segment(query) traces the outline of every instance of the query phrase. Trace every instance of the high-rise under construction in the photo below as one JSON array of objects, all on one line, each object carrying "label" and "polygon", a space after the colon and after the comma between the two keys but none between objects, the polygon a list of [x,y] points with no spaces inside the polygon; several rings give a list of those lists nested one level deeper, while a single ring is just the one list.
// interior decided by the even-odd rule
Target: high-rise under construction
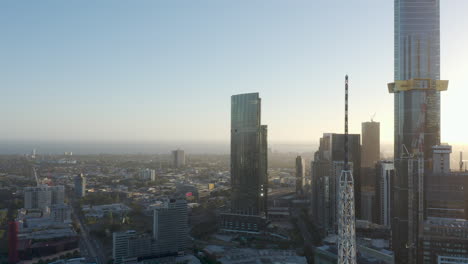
[{"label": "high-rise under construction", "polygon": [[389,92],[394,94],[394,144],[395,174],[392,216],[392,246],[395,253],[395,263],[418,263],[419,248],[419,241],[423,226],[424,214],[424,176],[432,167],[431,158],[432,147],[440,144],[440,92],[447,89],[448,81],[440,81],[440,11],[439,0],[395,0],[394,5],[395,10],[394,63],[394,82],[388,85]]}]

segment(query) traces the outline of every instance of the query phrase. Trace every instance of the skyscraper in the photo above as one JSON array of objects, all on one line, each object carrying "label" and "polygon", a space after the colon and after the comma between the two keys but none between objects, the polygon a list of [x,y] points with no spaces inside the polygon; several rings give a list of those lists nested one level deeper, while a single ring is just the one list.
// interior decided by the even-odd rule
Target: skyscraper
[{"label": "skyscraper", "polygon": [[258,215],[266,211],[265,203],[267,188],[267,145],[266,138],[267,127],[261,125],[261,100],[258,93],[245,94],[235,95],[231,97],[231,161],[232,213],[239,214]]},{"label": "skyscraper", "polygon": [[[344,148],[345,134],[324,133],[322,138],[320,138],[320,144],[319,149],[314,155],[314,160],[312,164],[312,198],[313,210],[317,218],[317,222],[323,231],[335,232],[337,224],[336,216],[338,205],[337,201],[339,193],[338,190],[338,180],[342,170],[345,157]],[[361,159],[360,134],[352,134],[348,135],[349,145],[349,169],[352,171],[354,179],[354,188],[355,204],[361,205],[360,192],[361,192],[360,179]],[[360,218],[360,206],[355,206],[356,218]]]},{"label": "skyscraper", "polygon": [[78,197],[84,197],[86,194],[86,179],[84,175],[82,174],[78,174],[74,179],[74,183],[75,193],[77,196]]},{"label": "skyscraper", "polygon": [[304,183],[305,179],[305,163],[304,159],[301,156],[297,156],[296,159],[296,194],[303,194]]},{"label": "skyscraper", "polygon": [[394,82],[388,85],[389,92],[394,94],[394,137],[395,177],[392,230],[392,246],[395,253],[397,263],[419,263],[417,259],[420,235],[424,218],[424,173],[431,171],[432,147],[440,144],[440,92],[447,89],[448,81],[440,81],[440,11],[439,0],[395,0],[394,5],[395,12],[394,61]]},{"label": "skyscraper", "polygon": [[380,122],[374,122],[372,119],[371,122],[362,122],[362,140],[361,167],[366,168],[373,168],[376,162],[380,160]]},{"label": "skyscraper", "polygon": [[175,168],[180,168],[184,166],[185,166],[186,161],[185,158],[185,154],[184,150],[177,149],[177,150],[172,151],[172,155],[173,165]]},{"label": "skyscraper", "polygon": [[261,125],[261,100],[258,93],[245,94],[235,95],[231,97],[231,161],[230,165],[231,177],[231,211],[221,214],[219,220],[221,229],[228,232],[259,232],[265,228],[267,214],[268,176],[267,172],[268,166],[267,153],[268,155],[267,138],[267,125]]}]

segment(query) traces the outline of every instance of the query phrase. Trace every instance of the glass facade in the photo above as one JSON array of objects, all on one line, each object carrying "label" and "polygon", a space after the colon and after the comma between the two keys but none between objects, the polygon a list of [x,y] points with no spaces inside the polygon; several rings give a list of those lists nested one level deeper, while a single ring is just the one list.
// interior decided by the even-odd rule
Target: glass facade
[{"label": "glass facade", "polygon": [[422,89],[416,89],[395,93],[395,154],[397,158],[402,152],[402,143],[412,153],[423,153],[425,157],[430,157],[431,147],[440,143],[440,92],[433,89],[425,89],[429,84],[429,80],[440,80],[440,43],[439,0],[395,0],[395,81],[402,80],[421,79],[417,84]]},{"label": "glass facade", "polygon": [[[414,80],[406,89],[394,93],[394,137],[395,174],[394,205],[392,227],[392,245],[396,255],[396,263],[417,263],[415,258],[419,253],[417,240],[422,209],[422,196],[420,191],[423,187],[417,176],[421,170],[430,171],[432,146],[440,144],[440,91],[433,89],[434,80],[440,80],[440,37],[439,0],[395,0],[394,65],[394,74],[395,82]],[[424,164],[408,160],[409,155],[420,161]]]},{"label": "glass facade", "polygon": [[258,93],[245,94],[235,95],[231,97],[231,174],[232,202],[231,207],[232,213],[239,214],[258,215],[266,212],[267,186],[267,126],[261,124],[261,100]]},{"label": "glass facade", "polygon": [[[344,159],[345,156],[344,147],[345,134],[324,133],[321,139],[319,149],[314,155],[314,160],[311,165],[312,171],[312,185],[313,190],[312,205],[314,211],[317,218],[317,224],[323,229],[328,231],[335,232],[338,225],[337,218],[339,195],[338,189],[339,187],[339,177],[343,169]],[[361,153],[360,134],[348,134],[349,146],[349,161],[354,179],[354,194],[355,204],[361,205],[361,192],[360,175]],[[359,218],[361,213],[360,206],[356,206],[355,211],[356,217]]]}]

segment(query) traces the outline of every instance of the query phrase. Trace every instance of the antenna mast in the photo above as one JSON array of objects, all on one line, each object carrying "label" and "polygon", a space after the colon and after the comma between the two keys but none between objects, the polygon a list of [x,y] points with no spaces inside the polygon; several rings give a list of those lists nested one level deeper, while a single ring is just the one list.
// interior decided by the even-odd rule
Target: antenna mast
[{"label": "antenna mast", "polygon": [[354,192],[354,182],[353,177],[348,165],[349,157],[348,118],[348,77],[346,74],[345,81],[345,128],[344,149],[345,153],[344,160],[343,169],[339,178],[338,229],[338,264],[356,264],[356,246],[355,225]]},{"label": "antenna mast", "polygon": [[348,153],[348,111],[348,75],[346,75],[345,78],[345,130],[344,149],[345,153],[344,162],[344,170],[347,171],[348,169],[348,162],[349,158]]}]

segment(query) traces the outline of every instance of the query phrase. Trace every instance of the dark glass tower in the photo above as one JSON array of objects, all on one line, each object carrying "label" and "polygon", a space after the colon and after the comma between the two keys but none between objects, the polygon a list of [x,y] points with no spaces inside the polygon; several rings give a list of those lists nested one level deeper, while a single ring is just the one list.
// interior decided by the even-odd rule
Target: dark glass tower
[{"label": "dark glass tower", "polygon": [[392,246],[396,256],[395,263],[417,263],[419,239],[422,231],[422,222],[424,218],[424,175],[431,170],[431,147],[440,144],[440,92],[447,89],[448,81],[440,81],[440,14],[439,0],[395,0],[394,64],[394,76],[395,82],[388,85],[389,92],[394,93],[394,144],[395,174],[392,217]]},{"label": "dark glass tower", "polygon": [[[314,156],[314,160],[311,165],[312,169],[312,205],[318,226],[327,233],[336,231],[337,224],[338,200],[339,195],[338,188],[338,181],[344,162],[345,157],[344,146],[345,134],[324,133],[322,138],[320,138],[320,144],[319,149]],[[354,186],[355,204],[360,205],[361,197],[360,167],[361,161],[360,134],[348,134],[349,146],[349,160],[354,178]],[[360,218],[360,206],[356,206],[355,209],[356,218]]]},{"label": "dark glass tower", "polygon": [[258,93],[245,94],[235,95],[231,97],[231,174],[232,202],[231,209],[233,214],[256,215],[260,215],[266,213],[267,186],[267,126],[261,124],[261,100]]},{"label": "dark glass tower", "polygon": [[296,194],[301,195],[302,195],[304,190],[305,172],[305,163],[304,159],[300,156],[297,156],[296,159],[295,167],[296,169]]}]

